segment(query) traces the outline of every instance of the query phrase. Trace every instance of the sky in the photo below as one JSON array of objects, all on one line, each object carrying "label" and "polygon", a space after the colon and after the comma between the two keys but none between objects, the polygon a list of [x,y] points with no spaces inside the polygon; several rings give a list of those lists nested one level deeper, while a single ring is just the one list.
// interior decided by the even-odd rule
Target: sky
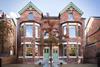
[{"label": "sky", "polygon": [[6,13],[11,14],[9,13],[14,13],[18,16],[15,17],[19,16],[18,11],[20,11],[27,3],[31,1],[31,3],[32,1],[34,5],[42,11],[45,16],[47,12],[48,12],[50,16],[58,16],[60,11],[66,7],[64,6],[66,6],[71,2],[73,2],[77,7],[81,9],[81,10],[85,13],[81,16],[87,19],[92,16],[100,16],[100,0],[0,0],[0,10],[4,11]]}]

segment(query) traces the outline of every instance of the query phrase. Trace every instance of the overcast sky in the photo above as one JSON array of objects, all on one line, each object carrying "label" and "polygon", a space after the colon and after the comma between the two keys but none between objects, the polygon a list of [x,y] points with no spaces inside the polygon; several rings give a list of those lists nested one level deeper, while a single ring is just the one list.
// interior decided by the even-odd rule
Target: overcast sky
[{"label": "overcast sky", "polygon": [[66,7],[64,6],[66,6],[71,2],[72,2],[79,8],[84,12],[83,17],[88,19],[89,17],[94,16],[100,16],[100,0],[0,0],[0,10],[5,11],[3,12],[9,13],[13,12],[17,14],[18,16],[18,11],[20,11],[28,2],[32,1],[34,5],[42,11],[44,15],[48,12],[50,16],[58,16],[59,12],[64,8]]}]

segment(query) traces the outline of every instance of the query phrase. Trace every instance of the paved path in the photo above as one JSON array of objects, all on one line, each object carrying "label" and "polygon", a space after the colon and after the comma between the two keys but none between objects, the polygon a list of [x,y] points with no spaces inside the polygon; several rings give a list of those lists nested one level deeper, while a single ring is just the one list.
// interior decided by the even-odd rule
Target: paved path
[{"label": "paved path", "polygon": [[66,65],[62,65],[62,67],[97,67],[97,64],[64,64]]},{"label": "paved path", "polygon": [[[2,65],[2,67],[41,67],[39,65],[29,64],[4,64],[6,65]],[[66,64],[64,65],[60,66],[62,67],[97,67],[97,65],[95,64]]]}]

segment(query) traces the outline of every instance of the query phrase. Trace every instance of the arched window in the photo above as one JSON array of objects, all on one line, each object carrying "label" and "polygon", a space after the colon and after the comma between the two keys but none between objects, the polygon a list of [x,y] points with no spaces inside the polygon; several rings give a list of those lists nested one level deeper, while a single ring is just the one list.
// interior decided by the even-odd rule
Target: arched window
[{"label": "arched window", "polygon": [[74,21],[74,17],[72,13],[69,13],[68,16],[68,21]]},{"label": "arched window", "polygon": [[31,11],[28,16],[28,20],[33,20],[34,18],[33,13]]}]

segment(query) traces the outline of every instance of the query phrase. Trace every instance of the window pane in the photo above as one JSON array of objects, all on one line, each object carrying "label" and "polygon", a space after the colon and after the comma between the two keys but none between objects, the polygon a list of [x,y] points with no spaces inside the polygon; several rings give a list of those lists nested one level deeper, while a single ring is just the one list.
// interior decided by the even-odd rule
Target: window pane
[{"label": "window pane", "polygon": [[64,49],[64,56],[66,56],[66,49]]},{"label": "window pane", "polygon": [[47,39],[49,36],[49,34],[46,30],[44,33],[44,39]]},{"label": "window pane", "polygon": [[74,21],[74,17],[72,13],[69,13],[68,16],[68,21]]},{"label": "window pane", "polygon": [[76,49],[74,44],[71,44],[69,52],[70,56],[76,56]]},{"label": "window pane", "polygon": [[24,26],[21,26],[20,28],[21,36],[24,36]]},{"label": "window pane", "polygon": [[80,26],[78,26],[78,36],[80,36]]},{"label": "window pane", "polygon": [[33,12],[29,13],[28,18],[29,20],[33,20],[34,18],[32,13]]},{"label": "window pane", "polygon": [[66,26],[64,26],[63,29],[64,35],[66,35]]},{"label": "window pane", "polygon": [[66,44],[63,44],[63,56],[66,56],[66,52],[67,54],[66,49]]},{"label": "window pane", "polygon": [[32,31],[33,33],[32,26],[27,25],[26,28],[26,37],[32,37]]},{"label": "window pane", "polygon": [[38,29],[39,31],[38,26],[35,26],[35,37],[38,38],[38,33],[39,35]]},{"label": "window pane", "polygon": [[63,24],[62,25],[62,30],[64,35],[68,34],[66,33],[67,31],[67,26],[66,28],[67,24],[65,23]]},{"label": "window pane", "polygon": [[75,26],[69,26],[69,36],[72,37],[76,37],[76,30]]}]

